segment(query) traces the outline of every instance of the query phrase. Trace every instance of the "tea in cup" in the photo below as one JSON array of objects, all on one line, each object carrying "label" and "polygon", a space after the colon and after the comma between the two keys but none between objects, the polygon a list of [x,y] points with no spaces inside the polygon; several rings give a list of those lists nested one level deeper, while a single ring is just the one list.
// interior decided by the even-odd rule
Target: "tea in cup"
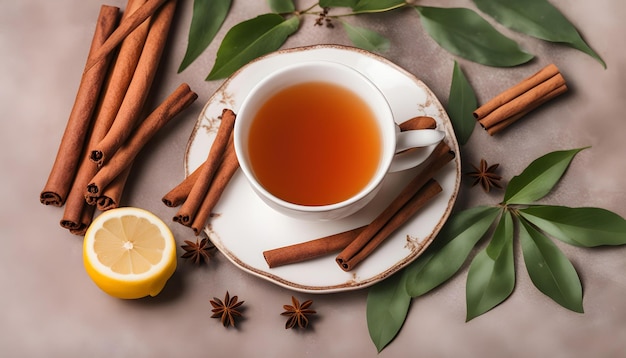
[{"label": "tea in cup", "polygon": [[419,130],[400,132],[394,120],[392,111],[383,93],[365,76],[349,66],[329,61],[312,61],[289,66],[272,73],[256,85],[244,100],[238,112],[234,130],[234,146],[242,171],[256,193],[271,207],[284,214],[302,219],[323,220],[339,219],[352,214],[364,207],[377,193],[386,173],[419,165],[426,158],[395,154],[410,148],[434,146],[444,138],[444,133],[437,130]]}]

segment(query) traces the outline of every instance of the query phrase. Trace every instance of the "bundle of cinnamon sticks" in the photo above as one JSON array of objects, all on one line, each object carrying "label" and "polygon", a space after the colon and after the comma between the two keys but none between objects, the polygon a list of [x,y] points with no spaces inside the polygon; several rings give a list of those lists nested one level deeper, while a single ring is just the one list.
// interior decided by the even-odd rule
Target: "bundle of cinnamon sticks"
[{"label": "bundle of cinnamon sticks", "polygon": [[236,115],[231,109],[224,109],[221,116],[220,124],[206,160],[187,177],[162,197],[163,203],[169,207],[180,207],[173,220],[181,224],[192,228],[196,236],[201,233],[214,208],[235,172],[240,167],[235,153],[233,139],[233,132]]},{"label": "bundle of cinnamon sticks", "polygon": [[567,88],[566,82],[556,65],[550,64],[531,76],[527,78],[510,88],[504,91],[474,111],[473,115],[479,123],[490,135],[494,135],[504,129],[544,103],[566,92]]},{"label": "bundle of cinnamon sticks", "polygon": [[186,84],[182,84],[175,90],[148,115],[144,116],[145,106],[165,45],[176,6],[176,0],[129,0],[121,20],[117,20],[121,9],[102,4],[87,61],[72,109],[52,168],[47,181],[40,195],[40,201],[45,205],[65,206],[61,226],[78,235],[83,235],[92,220],[96,209],[105,210],[119,206],[120,200],[135,157],[156,132],[197,99],[197,95]]},{"label": "bundle of cinnamon sticks", "polygon": [[[426,162],[422,164],[420,171],[404,188],[396,198],[369,224],[340,233],[305,242],[269,250],[262,252],[269,268],[300,262],[337,252],[336,263],[345,271],[350,271],[370,255],[395,231],[411,218],[433,198],[443,190],[434,177],[436,173],[454,158],[455,154],[445,142],[441,142],[435,149]],[[429,128],[434,128],[436,123],[431,117],[416,117],[399,125],[402,130]]]}]

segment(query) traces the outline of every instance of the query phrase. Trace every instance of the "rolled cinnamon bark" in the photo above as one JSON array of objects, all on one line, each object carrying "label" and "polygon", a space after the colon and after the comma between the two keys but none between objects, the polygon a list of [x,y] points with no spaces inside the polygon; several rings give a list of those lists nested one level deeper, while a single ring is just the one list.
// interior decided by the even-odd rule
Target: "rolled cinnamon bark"
[{"label": "rolled cinnamon bark", "polygon": [[495,134],[512,124],[537,107],[551,99],[567,91],[566,83],[558,68],[553,64],[545,67],[538,72],[505,91],[475,110],[473,113],[479,124],[491,135]]},{"label": "rolled cinnamon bark", "polygon": [[94,206],[87,205],[83,210],[81,214],[82,214],[82,218],[80,221],[81,224],[73,228],[69,228],[70,233],[75,235],[84,236],[89,226],[92,221],[95,210]]},{"label": "rolled cinnamon bark", "polygon": [[[90,168],[85,166],[85,162],[83,161],[79,169],[77,177],[68,196],[64,209],[63,215],[60,221],[60,226],[74,232],[81,232],[89,226],[93,218],[94,210],[88,206],[83,195],[84,189],[91,178],[86,175]],[[93,167],[93,163],[88,163],[92,165]]]},{"label": "rolled cinnamon bark", "polygon": [[[87,63],[86,70],[88,70],[102,59],[111,53],[131,32],[145,21],[149,17],[153,15],[166,0],[148,0],[130,16],[120,23],[119,27],[111,34],[103,45],[91,57]],[[175,0],[168,0],[171,2],[175,2]]]},{"label": "rolled cinnamon bark", "polygon": [[549,64],[536,73],[520,82],[514,86],[502,92],[478,108],[473,113],[474,117],[477,119],[483,118],[496,109],[509,102],[524,93],[551,78],[559,73],[557,66],[553,64]]},{"label": "rolled cinnamon bark", "polygon": [[110,184],[106,186],[102,194],[98,198],[96,202],[96,206],[100,211],[104,211],[112,209],[119,207],[124,189],[132,167],[132,163],[128,167],[123,170]]},{"label": "rolled cinnamon bark", "polygon": [[527,104],[517,113],[505,119],[495,123],[487,127],[485,125],[481,124],[487,131],[491,136],[499,132],[518,120],[530,112],[544,103],[566,92],[568,87],[564,84],[535,99]]},{"label": "rolled cinnamon bark", "polygon": [[272,268],[305,261],[320,257],[328,254],[340,251],[356,238],[361,231],[366,227],[362,226],[357,228],[320,238],[300,243],[264,251],[263,255],[269,267]]},{"label": "rolled cinnamon bark", "polygon": [[545,97],[559,88],[563,88],[566,89],[564,77],[560,74],[556,74],[556,75],[523,93],[517,97],[497,108],[485,116],[479,119],[479,123],[485,128],[489,128],[506,119],[524,112],[529,112],[530,107],[536,108],[539,102],[546,102]]},{"label": "rolled cinnamon bark", "polygon": [[[357,228],[332,235],[313,240],[269,250],[263,252],[264,257],[270,268],[305,261],[343,250],[367,227],[365,225]],[[419,209],[435,196],[442,191],[441,187],[435,180],[431,179],[416,193],[362,249],[350,261],[349,265],[353,267],[359,263],[375,250],[383,241],[402,225],[416,214]]]},{"label": "rolled cinnamon bark", "polygon": [[[138,122],[157,70],[168,35],[175,9],[176,1],[169,1],[155,14],[151,21],[150,26],[144,46],[121,106],[111,127],[104,138],[91,150],[90,159],[99,165],[103,165],[106,160],[124,143]],[[142,6],[128,18],[131,18],[144,7]]]},{"label": "rolled cinnamon bark", "polygon": [[131,164],[136,156],[143,147],[154,134],[174,117],[197,99],[197,94],[192,91],[187,84],[181,84],[178,88],[163,101],[136,129],[128,140],[97,173],[89,184],[85,193],[85,197],[88,203],[92,204],[96,204],[97,199],[102,193],[105,187],[110,183],[126,168]]},{"label": "rolled cinnamon bark", "polygon": [[[147,19],[142,23],[125,38],[121,44],[114,64],[111,69],[97,110],[96,121],[92,131],[96,133],[97,141],[89,146],[87,150],[92,150],[104,137],[110,129],[121,106],[138,64],[139,59],[143,49],[150,26],[150,19]],[[133,13],[147,1],[145,0],[129,0],[122,21]]]},{"label": "rolled cinnamon bark", "polygon": [[343,250],[336,258],[337,263],[343,270],[348,271],[352,269],[354,265],[351,259],[361,251],[368,243],[413,196],[427,182],[444,166],[453,159],[455,155],[446,143],[442,141],[436,147],[426,162],[421,165],[421,170],[416,176],[386,208],[366,227],[364,231],[360,233],[354,241]]},{"label": "rolled cinnamon bark", "polygon": [[438,182],[433,179],[431,179],[422,186],[405,205],[369,240],[363,247],[347,260],[343,261],[340,266],[347,272],[352,269],[366,258],[395,231],[409,219],[415,215],[419,210],[433,198],[443,190]]},{"label": "rolled cinnamon bark", "polygon": [[178,184],[167,193],[163,196],[162,201],[166,206],[171,207],[176,207],[182,204],[186,200],[204,165],[207,165],[207,161],[205,161],[190,174],[186,177]]},{"label": "rolled cinnamon bark", "polygon": [[211,185],[216,172],[224,156],[233,132],[236,116],[232,110],[228,109],[224,109],[222,113],[222,118],[216,136],[208,154],[205,164],[201,166],[201,170],[188,196],[174,217],[173,220],[187,226],[191,225],[197,212]]},{"label": "rolled cinnamon bark", "polygon": [[[116,59],[112,67],[109,71],[100,101],[96,110],[94,121],[76,177],[66,201],[64,213],[60,224],[71,232],[79,234],[92,222],[94,209],[87,204],[84,195],[85,188],[97,172],[98,166],[89,159],[90,149],[94,147],[103,139],[113,122],[126,92],[141,53],[149,27],[149,20],[146,20],[130,34],[122,43]],[[144,0],[129,0],[122,19],[129,16],[146,1]],[[93,214],[82,212],[86,210]]]},{"label": "rolled cinnamon bark", "polygon": [[410,119],[399,124],[399,128],[403,131],[411,130],[428,129],[436,129],[437,124],[434,118],[427,116],[417,116]]},{"label": "rolled cinnamon bark", "polygon": [[[83,157],[65,204],[63,215],[60,222],[61,227],[70,230],[70,232],[79,234],[85,231],[87,227],[91,224],[93,217],[94,210],[87,204],[84,195],[84,189],[89,182],[97,172],[97,168],[94,163],[90,162],[86,154],[87,153],[83,153]],[[92,132],[90,138],[94,137]]]},{"label": "rolled cinnamon bark", "polygon": [[230,141],[221,163],[216,172],[213,180],[206,195],[203,199],[192,222],[191,226],[196,236],[201,233],[212,211],[220,199],[230,180],[239,167],[239,163],[234,149],[234,145],[232,141]]},{"label": "rolled cinnamon bark", "polygon": [[[66,199],[77,171],[93,113],[96,107],[101,89],[106,77],[109,61],[111,56],[107,56],[103,61],[99,61],[96,65],[83,73],[74,103],[52,168],[46,183],[40,195],[40,202],[46,205],[63,206]],[[111,6],[103,5],[100,11],[90,48],[89,57],[92,57],[114,30],[118,22],[119,8]]]}]

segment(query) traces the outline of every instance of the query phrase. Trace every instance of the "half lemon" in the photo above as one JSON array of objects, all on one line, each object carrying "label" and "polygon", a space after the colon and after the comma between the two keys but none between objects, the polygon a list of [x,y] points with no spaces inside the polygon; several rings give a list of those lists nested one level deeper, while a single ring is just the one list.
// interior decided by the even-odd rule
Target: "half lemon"
[{"label": "half lemon", "polygon": [[165,284],[175,271],[177,262],[175,240],[170,230],[162,220],[152,213],[142,209],[133,207],[123,207],[105,211],[95,218],[86,232],[83,244],[83,257],[85,269],[90,277],[100,289],[112,296],[125,299],[133,299],[149,296],[156,296],[163,288]]}]

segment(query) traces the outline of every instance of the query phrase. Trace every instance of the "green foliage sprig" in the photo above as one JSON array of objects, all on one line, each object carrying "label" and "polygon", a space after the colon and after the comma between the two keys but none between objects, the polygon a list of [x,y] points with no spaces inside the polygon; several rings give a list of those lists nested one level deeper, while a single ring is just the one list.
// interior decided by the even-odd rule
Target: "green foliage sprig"
[{"label": "green foliage sprig", "polygon": [[[525,63],[535,57],[520,48],[517,43],[500,32],[474,10],[467,8],[447,8],[419,6],[403,0],[322,0],[303,10],[297,10],[293,0],[268,0],[270,12],[242,22],[229,29],[219,47],[215,63],[206,80],[224,79],[252,60],[282,47],[288,37],[299,31],[303,16],[310,16],[339,22],[354,46],[374,52],[386,52],[390,46],[390,41],[378,32],[343,21],[346,17],[413,9],[418,13],[423,29],[444,49],[454,55],[488,66],[509,67]],[[527,0],[522,2],[511,0],[472,0],[477,7],[496,21],[513,30],[543,40],[563,44],[579,50],[593,57],[606,68],[606,64],[597,53],[587,45],[573,25],[553,6],[546,0]],[[231,6],[232,0],[194,0],[192,21],[190,26],[187,49],[178,71],[183,71],[208,47],[223,24]],[[335,14],[337,8],[344,9]]]},{"label": "green foliage sprig", "polygon": [[587,207],[575,208],[537,204],[536,202],[548,194],[561,179],[576,154],[585,148],[551,152],[535,160],[520,174],[512,178],[506,188],[502,202],[494,206],[480,206],[464,210],[452,215],[429,248],[414,262],[399,273],[370,289],[367,302],[367,320],[371,338],[379,352],[393,339],[402,327],[412,299],[423,295],[442,284],[455,275],[467,260],[471,252],[495,223],[495,229],[486,246],[471,259],[466,282],[466,321],[470,320],[490,310],[507,299],[515,287],[515,270],[513,250],[515,237],[515,225],[519,230],[518,238],[521,246],[525,266],[535,287],[563,307],[576,312],[583,312],[582,296],[582,286],[575,268],[549,237],[556,238],[568,244],[584,247],[626,244],[626,220],[615,213],[604,209]]}]

